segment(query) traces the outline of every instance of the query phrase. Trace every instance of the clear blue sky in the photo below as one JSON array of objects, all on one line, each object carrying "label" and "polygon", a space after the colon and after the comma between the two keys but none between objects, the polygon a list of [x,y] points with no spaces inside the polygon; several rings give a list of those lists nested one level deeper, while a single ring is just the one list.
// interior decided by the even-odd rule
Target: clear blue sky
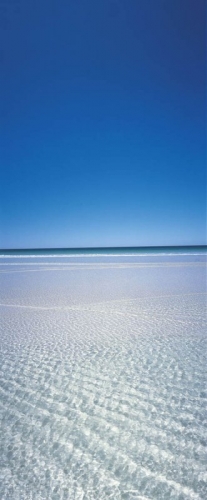
[{"label": "clear blue sky", "polygon": [[34,1],[19,0],[5,3],[1,8],[1,48],[0,60],[2,79],[0,206],[0,248],[171,245],[205,243],[205,76],[205,0],[40,0]]}]

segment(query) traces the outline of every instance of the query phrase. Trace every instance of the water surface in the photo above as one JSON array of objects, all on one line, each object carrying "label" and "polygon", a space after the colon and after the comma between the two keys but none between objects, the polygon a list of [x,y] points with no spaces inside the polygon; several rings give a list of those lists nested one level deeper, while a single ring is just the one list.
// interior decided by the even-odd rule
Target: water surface
[{"label": "water surface", "polygon": [[205,375],[206,353],[206,315],[205,248],[151,249],[152,250],[116,249],[57,251],[0,252],[0,293],[0,372],[1,462],[0,497],[5,500],[76,499],[92,500],[107,499],[205,499],[207,494],[206,453],[206,386]]}]

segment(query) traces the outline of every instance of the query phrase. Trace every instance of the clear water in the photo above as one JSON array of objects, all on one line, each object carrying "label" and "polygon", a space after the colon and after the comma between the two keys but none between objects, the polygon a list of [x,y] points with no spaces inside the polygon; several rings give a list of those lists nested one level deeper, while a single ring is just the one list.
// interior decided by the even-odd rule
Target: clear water
[{"label": "clear water", "polygon": [[206,388],[206,300],[205,251],[201,249],[136,253],[124,250],[120,251],[94,253],[34,252],[0,255],[0,313],[0,374],[1,460],[0,498],[4,500],[77,499],[92,500],[117,499],[173,499],[178,500],[207,499],[206,446],[207,439]]}]

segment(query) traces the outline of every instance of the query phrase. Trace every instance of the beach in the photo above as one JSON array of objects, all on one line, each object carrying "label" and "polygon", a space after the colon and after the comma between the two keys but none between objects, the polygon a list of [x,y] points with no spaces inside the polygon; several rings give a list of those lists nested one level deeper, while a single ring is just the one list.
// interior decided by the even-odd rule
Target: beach
[{"label": "beach", "polygon": [[186,249],[136,252],[128,249],[104,251],[55,252],[51,251],[0,253],[0,313],[0,369],[1,465],[0,496],[2,500],[51,499],[73,500],[122,499],[205,500],[207,493],[206,455],[206,382],[205,378],[206,352],[206,250]]}]

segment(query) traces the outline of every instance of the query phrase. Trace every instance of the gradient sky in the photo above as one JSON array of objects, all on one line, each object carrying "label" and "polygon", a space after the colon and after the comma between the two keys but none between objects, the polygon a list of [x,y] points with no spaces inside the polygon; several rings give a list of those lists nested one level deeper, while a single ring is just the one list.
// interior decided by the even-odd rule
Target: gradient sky
[{"label": "gradient sky", "polygon": [[1,125],[0,239],[0,248],[119,246],[205,244],[205,69],[205,0],[44,0],[38,1],[14,0],[1,5],[1,44],[0,63],[3,76],[1,87],[2,100]]}]

